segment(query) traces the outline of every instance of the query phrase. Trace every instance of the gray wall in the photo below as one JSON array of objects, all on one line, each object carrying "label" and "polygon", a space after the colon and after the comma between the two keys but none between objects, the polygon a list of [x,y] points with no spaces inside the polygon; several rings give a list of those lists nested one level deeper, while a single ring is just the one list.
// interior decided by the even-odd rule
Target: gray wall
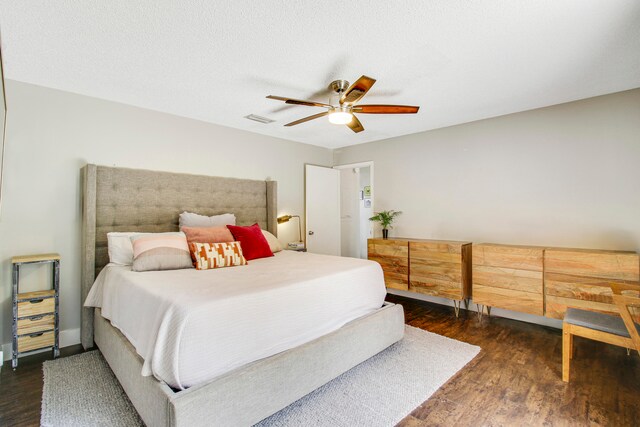
[{"label": "gray wall", "polygon": [[[63,344],[76,341],[80,320],[80,191],[79,168],[87,163],[220,176],[260,179],[270,178],[278,181],[280,213],[304,214],[304,162],[331,166],[332,159],[331,150],[269,137],[125,105],[9,80],[7,84],[8,115],[2,211],[0,215],[0,314],[2,343],[10,343],[11,319],[10,258],[15,255],[58,251],[61,255],[61,329],[66,331],[61,337]],[[282,242],[297,240],[297,223],[280,225],[279,231]],[[25,286],[31,286],[46,273],[27,270],[25,276]]]},{"label": "gray wall", "polygon": [[[375,210],[403,210],[391,234],[396,236],[539,245],[631,250],[640,250],[640,89],[629,91],[371,143],[334,150],[334,164],[343,164],[373,160],[375,164]],[[420,114],[429,114],[429,105],[421,107]]]},{"label": "gray wall", "polygon": [[[304,215],[304,163],[326,165],[375,160],[375,208],[404,210],[391,235],[511,243],[640,250],[640,89],[337,150],[333,152],[322,148],[272,138],[179,117],[13,81],[6,82],[9,105],[2,210],[0,214],[0,314],[2,343],[10,342],[10,257],[14,255],[56,251],[62,254],[61,320],[63,344],[76,341],[79,318],[80,213],[79,168],[87,162],[109,165],[246,178],[279,180],[279,212]],[[283,243],[297,239],[296,223],[279,226]],[[25,285],[34,285],[46,272],[26,271]],[[428,114],[428,106],[423,106],[420,114]]]}]

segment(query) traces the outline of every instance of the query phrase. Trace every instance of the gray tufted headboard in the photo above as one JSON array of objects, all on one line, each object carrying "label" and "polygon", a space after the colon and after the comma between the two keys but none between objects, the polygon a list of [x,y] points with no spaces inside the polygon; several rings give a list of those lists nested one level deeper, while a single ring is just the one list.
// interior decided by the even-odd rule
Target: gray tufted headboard
[{"label": "gray tufted headboard", "polygon": [[[98,273],[108,262],[107,233],[113,231],[164,232],[178,230],[178,215],[185,210],[205,215],[215,215],[229,212],[235,214],[238,225],[249,225],[257,222],[263,228],[277,236],[277,183],[273,181],[264,181],[204,176],[101,166],[89,164],[82,168],[83,207],[81,299],[83,303]],[[93,347],[93,309],[82,308],[82,343],[85,348]]]}]

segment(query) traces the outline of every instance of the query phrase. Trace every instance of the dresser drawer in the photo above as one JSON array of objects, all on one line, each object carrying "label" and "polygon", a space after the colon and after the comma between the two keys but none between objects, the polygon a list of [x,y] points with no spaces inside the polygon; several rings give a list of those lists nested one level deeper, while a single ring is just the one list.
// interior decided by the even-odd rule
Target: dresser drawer
[{"label": "dresser drawer", "polygon": [[17,322],[17,331],[18,335],[32,334],[36,332],[53,330],[55,326],[55,314],[47,314],[29,318],[19,319]]},{"label": "dresser drawer", "polygon": [[28,301],[18,302],[18,318],[43,314],[49,313],[53,313],[55,310],[55,298],[46,298],[33,300]]},{"label": "dresser drawer", "polygon": [[390,239],[386,240],[378,239],[369,239],[368,244],[368,259],[379,263],[384,273],[385,284],[387,288],[402,290],[408,290],[408,274],[409,270],[408,261],[408,242],[405,240],[396,240]]},{"label": "dresser drawer", "polygon": [[52,347],[54,344],[55,334],[54,336],[54,331],[50,331],[31,335],[19,336],[17,340],[18,342],[18,352],[25,352],[42,348],[48,347]]},{"label": "dresser drawer", "polygon": [[467,242],[441,241],[412,241],[409,245],[409,255],[410,259],[409,270],[409,290],[418,293],[457,300],[465,299],[470,296],[470,256],[471,244]]},{"label": "dresser drawer", "polygon": [[473,244],[473,251],[472,260],[474,266],[484,266],[543,272],[543,264],[544,248],[538,247],[516,246],[489,244]]},{"label": "dresser drawer", "polygon": [[576,249],[546,249],[544,256],[544,261],[545,273],[555,273],[581,277],[636,281],[640,281],[640,257],[637,253]]},{"label": "dresser drawer", "polygon": [[501,308],[514,311],[532,314],[540,316],[544,315],[544,305],[542,293],[531,293],[513,289],[492,287],[473,284],[473,302],[477,304]]},{"label": "dresser drawer", "polygon": [[423,294],[433,296],[457,300],[462,300],[468,297],[460,283],[457,283],[449,281],[445,281],[434,279],[427,279],[415,278],[412,273],[410,282],[409,291]]}]

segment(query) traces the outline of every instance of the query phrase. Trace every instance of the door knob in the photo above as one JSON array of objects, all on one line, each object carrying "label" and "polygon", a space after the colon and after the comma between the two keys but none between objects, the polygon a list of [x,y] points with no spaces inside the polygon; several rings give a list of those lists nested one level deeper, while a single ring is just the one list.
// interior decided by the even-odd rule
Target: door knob
[{"label": "door knob", "polygon": [[313,231],[309,231],[308,234],[310,235],[314,235],[314,232]]}]

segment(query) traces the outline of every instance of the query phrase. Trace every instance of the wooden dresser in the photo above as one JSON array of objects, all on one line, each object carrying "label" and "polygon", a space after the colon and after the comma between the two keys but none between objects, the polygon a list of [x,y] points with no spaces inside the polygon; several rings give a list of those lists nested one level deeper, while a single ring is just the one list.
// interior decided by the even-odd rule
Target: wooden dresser
[{"label": "wooden dresser", "polygon": [[380,263],[384,272],[386,285],[388,288],[404,290],[453,300],[457,315],[461,302],[471,297],[471,252],[472,246],[470,242],[399,238],[391,239],[368,239],[368,246],[369,259]]},{"label": "wooden dresser", "polygon": [[505,245],[483,243],[473,245],[473,301],[480,306],[486,306],[489,313],[491,307],[495,307],[553,318],[562,319],[567,307],[572,307],[595,311],[616,313],[617,309],[612,300],[609,283],[616,282],[637,283],[640,279],[640,256],[634,252]]},{"label": "wooden dresser", "polygon": [[544,312],[543,262],[544,248],[538,247],[491,244],[473,244],[473,302],[480,306],[495,307],[542,316]]}]

